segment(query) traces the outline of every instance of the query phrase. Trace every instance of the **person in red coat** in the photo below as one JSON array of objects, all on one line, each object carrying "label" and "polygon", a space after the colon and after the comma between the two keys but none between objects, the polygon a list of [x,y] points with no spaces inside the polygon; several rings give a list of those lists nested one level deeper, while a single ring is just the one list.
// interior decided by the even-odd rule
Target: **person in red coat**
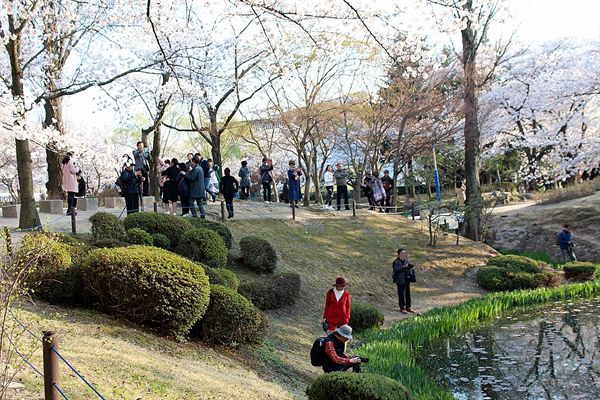
[{"label": "person in red coat", "polygon": [[336,279],[334,287],[328,290],[326,296],[325,308],[323,315],[323,323],[327,325],[327,333],[329,334],[334,331],[339,327],[349,323],[351,311],[351,298],[350,294],[346,289],[346,281],[344,277],[338,276]]}]

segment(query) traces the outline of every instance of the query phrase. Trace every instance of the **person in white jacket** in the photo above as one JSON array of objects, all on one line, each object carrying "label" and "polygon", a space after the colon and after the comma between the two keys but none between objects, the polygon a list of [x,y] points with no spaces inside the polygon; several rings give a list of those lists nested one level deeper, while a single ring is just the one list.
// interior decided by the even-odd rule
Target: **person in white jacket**
[{"label": "person in white jacket", "polygon": [[325,205],[331,207],[332,200],[333,196],[333,189],[335,181],[333,173],[333,169],[332,165],[327,165],[326,170],[324,173],[324,185],[327,191],[327,197],[325,201]]}]

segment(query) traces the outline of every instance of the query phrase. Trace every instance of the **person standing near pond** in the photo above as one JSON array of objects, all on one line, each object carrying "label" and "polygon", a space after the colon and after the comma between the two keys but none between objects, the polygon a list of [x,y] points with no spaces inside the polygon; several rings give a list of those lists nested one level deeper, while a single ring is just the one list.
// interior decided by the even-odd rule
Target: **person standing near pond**
[{"label": "person standing near pond", "polygon": [[400,312],[404,314],[411,313],[417,313],[411,307],[411,298],[410,289],[411,277],[414,272],[412,270],[414,266],[409,260],[407,251],[401,247],[397,253],[397,257],[392,264],[393,274],[393,281],[397,286],[397,290]]},{"label": "person standing near pond", "polygon": [[560,247],[561,252],[565,263],[569,261],[577,261],[576,257],[573,250],[574,248],[573,237],[568,224],[564,224],[563,229],[557,236],[557,243]]},{"label": "person standing near pond", "polygon": [[331,334],[335,329],[348,324],[350,319],[351,309],[351,297],[346,288],[347,283],[344,277],[338,276],[335,282],[334,287],[329,289],[326,294],[326,299],[322,322],[327,324],[327,334]]}]

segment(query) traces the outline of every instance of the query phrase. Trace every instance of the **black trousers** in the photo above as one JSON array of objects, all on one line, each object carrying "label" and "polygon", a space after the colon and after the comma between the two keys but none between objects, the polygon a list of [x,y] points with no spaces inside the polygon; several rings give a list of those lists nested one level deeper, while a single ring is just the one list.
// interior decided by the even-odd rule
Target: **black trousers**
[{"label": "black trousers", "polygon": [[386,193],[385,206],[387,207],[385,211],[387,212],[391,212],[391,208],[388,208],[391,207],[391,202],[392,190],[390,189],[385,191]]},{"label": "black trousers", "polygon": [[126,202],[127,214],[131,214],[139,211],[139,207],[140,203],[139,204],[140,197],[139,193],[128,193],[126,196]]},{"label": "black trousers", "polygon": [[234,211],[233,204],[234,194],[224,194],[224,197],[226,206],[228,213],[229,216],[232,217],[234,216]]},{"label": "black trousers", "polygon": [[271,201],[272,190],[271,187],[271,183],[267,183],[263,182],[262,184],[263,190],[263,197],[264,201]]},{"label": "black trousers", "polygon": [[190,213],[190,199],[191,198],[187,197],[180,196],[181,207],[182,209],[182,214],[180,215],[185,215]]},{"label": "black trousers", "polygon": [[245,199],[249,198],[249,187],[240,187],[240,199]]},{"label": "black trousers", "polygon": [[345,185],[342,186],[338,185],[337,188],[337,209],[340,210],[341,201],[342,195],[344,198],[345,209],[349,209],[348,194],[347,186]]},{"label": "black trousers", "polygon": [[67,209],[67,213],[70,213],[77,205],[77,200],[75,197],[77,193],[75,192],[67,192],[67,203],[68,207]]},{"label": "black trousers", "polygon": [[411,305],[410,283],[408,280],[404,285],[397,284],[397,290],[399,303],[399,307],[402,309],[410,308],[412,306]]},{"label": "black trousers", "polygon": [[330,206],[331,206],[332,201],[333,197],[333,186],[326,186],[327,194],[327,198],[324,203]]}]

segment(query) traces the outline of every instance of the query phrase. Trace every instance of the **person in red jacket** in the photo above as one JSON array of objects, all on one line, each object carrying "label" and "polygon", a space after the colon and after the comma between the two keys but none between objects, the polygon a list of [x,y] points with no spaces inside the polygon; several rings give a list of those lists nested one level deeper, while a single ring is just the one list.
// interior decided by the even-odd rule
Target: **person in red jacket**
[{"label": "person in red jacket", "polygon": [[330,334],[338,328],[349,323],[351,311],[351,298],[350,294],[346,289],[346,281],[344,277],[338,276],[336,279],[334,287],[327,291],[325,307],[323,315],[323,323],[327,325],[327,333]]}]

